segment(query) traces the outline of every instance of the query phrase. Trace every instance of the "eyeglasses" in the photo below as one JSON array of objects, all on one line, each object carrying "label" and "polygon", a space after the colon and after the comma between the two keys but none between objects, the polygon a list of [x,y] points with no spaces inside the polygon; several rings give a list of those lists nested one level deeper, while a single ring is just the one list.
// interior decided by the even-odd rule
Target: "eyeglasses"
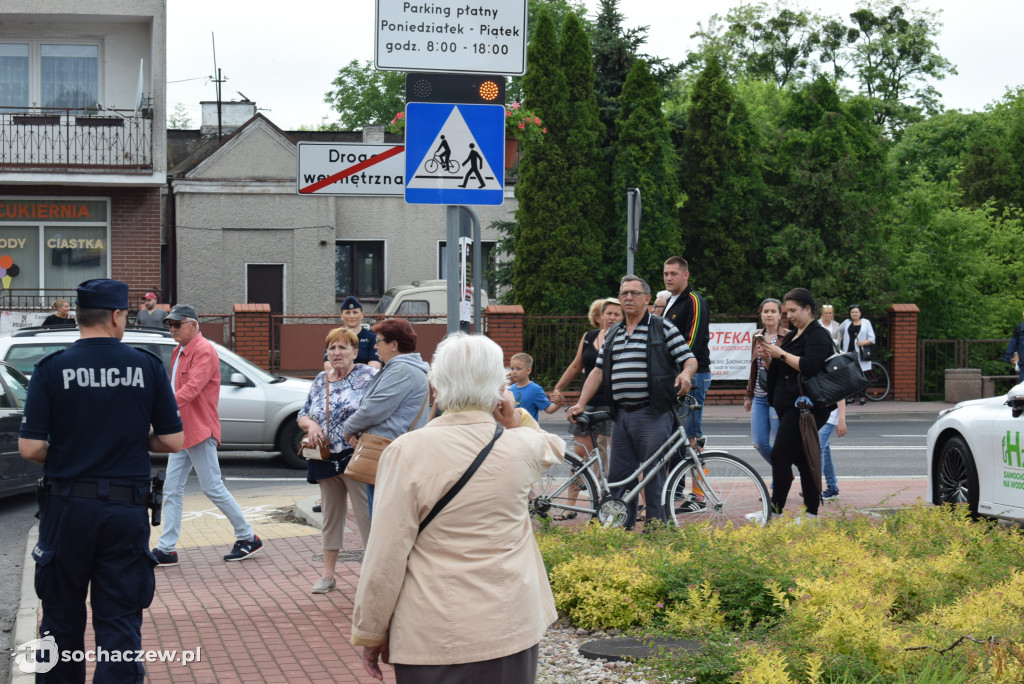
[{"label": "eyeglasses", "polygon": [[182,326],[182,325],[188,321],[180,320],[174,321],[165,321],[166,327],[171,328],[178,328]]},{"label": "eyeglasses", "polygon": [[632,290],[630,291],[620,291],[619,296],[621,298],[638,298],[647,294],[640,290]]}]

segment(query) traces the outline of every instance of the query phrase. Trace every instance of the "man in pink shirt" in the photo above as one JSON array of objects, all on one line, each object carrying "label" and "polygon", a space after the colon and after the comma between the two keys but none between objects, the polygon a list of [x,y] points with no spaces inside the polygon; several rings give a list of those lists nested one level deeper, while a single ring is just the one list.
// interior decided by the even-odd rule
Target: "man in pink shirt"
[{"label": "man in pink shirt", "polygon": [[184,428],[184,450],[169,455],[167,469],[163,510],[164,528],[153,553],[160,566],[177,564],[178,559],[175,547],[180,534],[184,492],[187,479],[194,466],[204,494],[219,508],[233,526],[237,540],[231,552],[224,556],[224,561],[241,561],[262,550],[263,543],[254,533],[237,503],[224,485],[218,461],[217,450],[221,435],[218,408],[221,375],[219,358],[212,344],[201,335],[196,310],[187,304],[173,307],[163,322],[179,345],[172,354],[171,380]]}]

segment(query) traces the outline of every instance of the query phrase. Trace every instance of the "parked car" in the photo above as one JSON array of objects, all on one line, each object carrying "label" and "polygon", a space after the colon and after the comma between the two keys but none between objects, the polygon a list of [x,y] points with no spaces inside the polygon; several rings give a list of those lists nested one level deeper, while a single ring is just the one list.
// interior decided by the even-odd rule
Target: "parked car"
[{"label": "parked car", "polygon": [[[447,316],[447,280],[425,280],[389,288],[370,315],[379,321],[389,316],[416,316],[421,318],[409,318],[410,322],[424,322],[431,318]],[[481,311],[488,306],[487,292],[481,291]]]},{"label": "parked car", "polygon": [[[283,462],[291,467],[305,469],[306,465],[298,450],[302,434],[298,427],[296,417],[307,396],[312,381],[270,374],[214,341],[221,365],[221,386],[218,406],[222,432],[221,450],[279,451]],[[26,376],[30,376],[37,361],[45,355],[63,349],[79,338],[78,328],[26,328],[0,338],[0,360],[5,361]],[[160,355],[169,371],[172,352],[176,344],[168,332],[158,329],[126,330],[122,341]]]},{"label": "parked car", "polygon": [[18,437],[28,385],[28,379],[12,365],[0,362],[0,498],[32,491],[42,473],[42,467],[21,457],[18,447]]},{"label": "parked car", "polygon": [[927,434],[928,474],[927,500],[932,503],[966,503],[973,514],[1024,523],[1024,456],[1022,438],[1024,425],[1024,383],[1015,386],[1004,396],[961,402],[942,412]]}]

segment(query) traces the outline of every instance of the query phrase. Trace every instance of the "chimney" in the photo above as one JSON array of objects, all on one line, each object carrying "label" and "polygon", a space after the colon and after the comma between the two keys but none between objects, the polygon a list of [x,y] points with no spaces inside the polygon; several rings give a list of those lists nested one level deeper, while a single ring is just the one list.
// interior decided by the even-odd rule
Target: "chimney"
[{"label": "chimney", "polygon": [[[237,102],[233,101],[227,102],[221,101],[221,130],[225,136],[229,135],[256,114],[256,103],[251,101]],[[201,101],[202,110],[201,137],[207,137],[216,136],[218,131],[217,101]]]}]

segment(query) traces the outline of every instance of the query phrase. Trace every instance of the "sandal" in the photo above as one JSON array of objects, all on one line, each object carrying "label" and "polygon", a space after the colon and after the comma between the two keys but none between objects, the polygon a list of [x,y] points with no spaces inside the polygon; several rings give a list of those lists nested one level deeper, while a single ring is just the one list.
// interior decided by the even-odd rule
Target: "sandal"
[{"label": "sandal", "polygon": [[577,516],[577,511],[571,511],[566,513],[555,515],[553,518],[554,521],[563,521],[575,519]]}]

